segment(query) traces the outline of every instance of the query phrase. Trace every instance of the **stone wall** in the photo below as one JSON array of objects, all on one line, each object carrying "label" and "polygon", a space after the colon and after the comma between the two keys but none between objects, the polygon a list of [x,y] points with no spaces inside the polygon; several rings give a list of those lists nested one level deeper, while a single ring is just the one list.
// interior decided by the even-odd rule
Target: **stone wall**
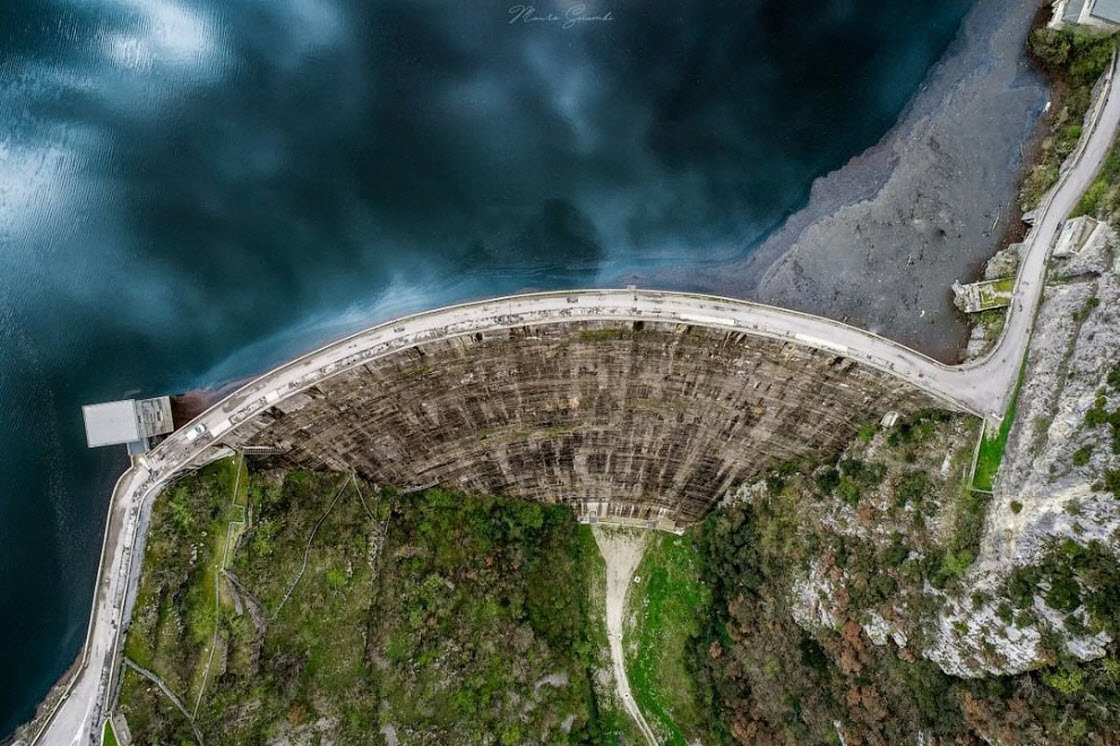
[{"label": "stone wall", "polygon": [[927,396],[899,380],[835,354],[737,332],[661,322],[570,322],[538,325],[429,342],[336,375],[262,413],[223,439],[232,445],[265,446],[290,466],[354,470],[372,481],[397,485],[441,484],[458,489],[572,504],[583,517],[655,521],[662,528],[678,527],[701,518],[734,486],[786,461],[832,455],[851,439],[857,429],[892,411],[906,413],[935,404]]}]

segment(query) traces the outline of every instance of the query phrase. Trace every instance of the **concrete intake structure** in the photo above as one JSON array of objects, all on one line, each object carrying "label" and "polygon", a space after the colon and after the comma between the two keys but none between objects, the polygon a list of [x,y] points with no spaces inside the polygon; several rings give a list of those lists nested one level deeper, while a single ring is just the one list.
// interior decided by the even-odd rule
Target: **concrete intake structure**
[{"label": "concrete intake structure", "polygon": [[356,471],[370,481],[399,485],[437,484],[469,491],[572,504],[583,518],[638,520],[670,530],[702,518],[731,488],[787,461],[838,452],[860,425],[876,422],[888,411],[910,412],[937,404],[933,398],[899,379],[829,351],[729,330],[661,321],[576,321],[547,323],[435,339],[346,369],[259,413],[222,439],[239,451],[272,453],[291,466]]}]

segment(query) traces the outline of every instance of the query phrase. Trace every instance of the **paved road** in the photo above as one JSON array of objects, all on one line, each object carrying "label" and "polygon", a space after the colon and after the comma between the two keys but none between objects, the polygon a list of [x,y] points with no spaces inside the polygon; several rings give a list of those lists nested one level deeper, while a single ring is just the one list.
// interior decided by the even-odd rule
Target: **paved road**
[{"label": "paved road", "polygon": [[662,320],[743,332],[824,349],[896,375],[944,402],[946,406],[998,420],[1006,408],[1027,344],[1042,291],[1048,254],[1060,227],[1094,177],[1109,150],[1120,119],[1120,86],[1111,86],[1111,72],[1105,100],[1093,114],[1095,123],[1054,193],[1040,206],[1036,222],[1027,239],[1015,293],[1000,342],[987,357],[959,366],[947,366],[875,334],[827,319],[744,301],[693,294],[630,290],[594,290],[521,295],[453,306],[381,324],[303,356],[260,377],[199,416],[194,422],[174,433],[122,477],[113,494],[90,628],[77,675],[49,723],[31,743],[53,746],[94,743],[105,697],[117,680],[121,621],[130,610],[125,598],[134,591],[139,565],[131,556],[142,528],[141,511],[171,479],[206,456],[207,449],[231,430],[278,401],[344,369],[429,340],[564,320]]}]

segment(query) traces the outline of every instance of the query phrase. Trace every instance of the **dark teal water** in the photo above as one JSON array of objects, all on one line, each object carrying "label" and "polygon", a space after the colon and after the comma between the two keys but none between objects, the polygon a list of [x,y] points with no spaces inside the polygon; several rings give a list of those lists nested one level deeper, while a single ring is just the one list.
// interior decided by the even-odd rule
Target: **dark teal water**
[{"label": "dark teal water", "polygon": [[[639,267],[720,263],[741,256],[806,198],[811,181],[876,141],[889,128],[953,36],[968,0],[826,0],[797,4],[775,0],[602,0],[587,10],[614,20],[575,24],[514,19],[508,2],[289,0],[6,0],[0,7],[0,587],[0,733],[10,732],[72,660],[84,635],[109,488],[125,462],[121,450],[85,450],[79,406],[95,400],[179,391],[251,374],[317,342],[392,315],[461,299],[534,288],[594,285]],[[536,16],[565,15],[570,4],[541,1]]]}]

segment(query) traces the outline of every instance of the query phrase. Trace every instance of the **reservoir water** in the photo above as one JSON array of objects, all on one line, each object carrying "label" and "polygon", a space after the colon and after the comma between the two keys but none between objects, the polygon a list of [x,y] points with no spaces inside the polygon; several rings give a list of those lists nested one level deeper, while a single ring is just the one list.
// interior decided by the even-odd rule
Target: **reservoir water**
[{"label": "reservoir water", "polygon": [[778,0],[598,0],[584,4],[543,0],[534,7],[484,0],[4,0],[0,10],[0,506],[0,739],[32,714],[36,703],[73,660],[85,633],[109,493],[126,460],[122,449],[86,450],[79,405],[104,399],[177,392],[245,377],[326,339],[391,316],[462,299],[528,289],[605,284],[631,270],[662,265],[712,265],[740,258],[806,199],[811,182],[878,140],[889,129],[955,34],[968,0],[824,0],[796,5]]}]

